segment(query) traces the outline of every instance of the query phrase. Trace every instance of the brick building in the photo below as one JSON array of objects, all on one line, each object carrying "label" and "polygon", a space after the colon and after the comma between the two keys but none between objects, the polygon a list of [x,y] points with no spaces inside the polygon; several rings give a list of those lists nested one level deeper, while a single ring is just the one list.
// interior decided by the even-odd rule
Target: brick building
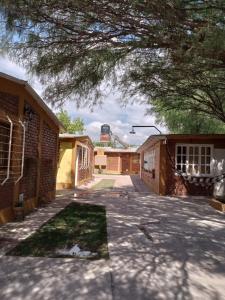
[{"label": "brick building", "polygon": [[96,147],[95,150],[95,173],[102,172],[100,173],[109,174],[138,174],[140,169],[139,158],[139,153],[136,152],[136,148],[121,149],[117,148],[107,147]]},{"label": "brick building", "polygon": [[87,182],[92,179],[94,164],[93,166],[94,158],[94,147],[91,140],[88,136],[81,136],[70,134],[64,133],[66,134],[60,134],[59,138],[60,142],[60,152],[58,165],[57,178],[57,189],[71,189]]},{"label": "brick building", "polygon": [[52,112],[27,82],[10,76],[0,72],[0,223],[4,223],[14,218],[14,207],[19,203],[23,206],[26,213],[36,207],[40,201],[50,200],[55,197],[56,171],[58,151],[58,139],[59,129],[61,125],[58,120]]},{"label": "brick building", "polygon": [[154,135],[149,137],[137,150],[140,154],[141,168],[141,177],[151,190],[160,195],[176,195],[180,196],[189,195],[212,195],[214,185],[218,185],[218,189],[223,190],[224,180],[214,184],[215,177],[225,172],[225,135],[219,134],[203,135],[168,134],[170,135]]}]

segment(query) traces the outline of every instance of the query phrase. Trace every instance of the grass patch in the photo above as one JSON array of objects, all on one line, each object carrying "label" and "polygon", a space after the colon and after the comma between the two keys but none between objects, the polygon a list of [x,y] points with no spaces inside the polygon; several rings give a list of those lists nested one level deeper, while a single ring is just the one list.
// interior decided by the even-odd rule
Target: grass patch
[{"label": "grass patch", "polygon": [[66,257],[68,256],[55,254],[58,249],[68,248],[69,249],[77,243],[81,249],[97,253],[98,255],[93,259],[108,258],[107,235],[106,212],[104,207],[95,205],[72,203],[40,227],[36,232],[26,239],[18,244],[16,247],[9,251],[6,255],[15,256],[53,257]]},{"label": "grass patch", "polygon": [[103,189],[112,189],[114,186],[115,180],[113,179],[102,179],[102,180],[92,187],[92,189],[96,190]]}]

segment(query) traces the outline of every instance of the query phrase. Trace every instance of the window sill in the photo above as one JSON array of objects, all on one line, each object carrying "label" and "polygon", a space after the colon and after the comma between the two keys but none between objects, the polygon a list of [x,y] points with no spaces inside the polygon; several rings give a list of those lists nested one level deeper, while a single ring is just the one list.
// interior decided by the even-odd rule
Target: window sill
[{"label": "window sill", "polygon": [[215,177],[211,174],[209,174],[205,175],[207,174],[202,175],[204,174],[197,175],[193,175],[185,173],[181,173],[181,174],[175,172],[175,176],[180,176],[181,175],[187,177],[191,177],[202,178],[202,177],[207,178],[211,178]]}]

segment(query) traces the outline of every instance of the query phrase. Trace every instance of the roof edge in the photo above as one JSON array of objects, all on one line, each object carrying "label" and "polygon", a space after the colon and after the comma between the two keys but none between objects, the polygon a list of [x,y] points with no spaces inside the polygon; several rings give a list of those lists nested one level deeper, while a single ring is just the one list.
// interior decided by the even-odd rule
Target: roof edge
[{"label": "roof edge", "polygon": [[79,139],[84,138],[88,139],[91,143],[94,149],[94,145],[91,138],[89,137],[91,136],[85,135],[79,135],[67,133],[62,133],[64,134],[59,134],[59,139],[63,140],[64,139]]},{"label": "roof edge", "polygon": [[205,138],[214,139],[221,138],[225,138],[225,134],[220,134],[214,133],[216,134],[210,133],[212,134],[171,134],[153,135],[149,136],[144,142],[137,150],[137,152],[140,152],[145,147],[148,142],[155,139],[155,141],[163,140],[164,139],[173,140],[180,139],[184,139],[184,140],[189,138],[196,139],[200,138],[204,139]]},{"label": "roof edge", "polygon": [[141,149],[143,149],[147,143],[151,140],[155,140],[154,139],[157,141],[165,139],[167,136],[168,135],[164,135],[160,134],[161,135],[152,135],[147,138],[142,145],[138,147],[137,152],[140,153]]},{"label": "roof edge", "polygon": [[2,72],[0,72],[0,77],[4,78],[11,81],[24,86],[27,91],[29,92],[41,107],[53,121],[60,129],[65,130],[65,128],[63,124],[61,123],[53,112],[47,105],[43,100],[31,86],[28,82],[28,81],[23,80],[13,76],[7,74]]}]

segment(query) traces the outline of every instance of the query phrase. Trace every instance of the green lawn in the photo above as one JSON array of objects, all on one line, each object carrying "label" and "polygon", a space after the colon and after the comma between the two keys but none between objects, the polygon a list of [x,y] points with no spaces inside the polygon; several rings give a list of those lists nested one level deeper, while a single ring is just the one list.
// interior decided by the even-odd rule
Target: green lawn
[{"label": "green lawn", "polygon": [[96,190],[103,189],[112,189],[114,185],[115,181],[114,179],[102,179],[102,180],[92,187],[92,189]]},{"label": "green lawn", "polygon": [[65,248],[65,247],[69,249],[77,243],[81,249],[97,253],[97,256],[94,257],[95,259],[108,258],[107,235],[106,212],[104,207],[100,206],[85,204],[72,203],[52,218],[33,234],[7,253],[7,255],[14,256],[58,257],[65,257],[65,255],[58,255],[56,250]]}]

